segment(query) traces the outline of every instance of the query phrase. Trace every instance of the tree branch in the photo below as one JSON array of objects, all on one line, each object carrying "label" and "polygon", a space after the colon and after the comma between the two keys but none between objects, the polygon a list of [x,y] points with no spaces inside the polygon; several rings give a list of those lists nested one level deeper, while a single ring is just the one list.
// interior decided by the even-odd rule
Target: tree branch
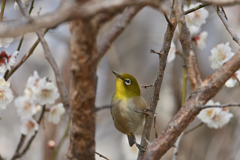
[{"label": "tree branch", "polygon": [[188,10],[184,12],[185,15],[193,12],[197,10],[207,6],[211,4],[209,3],[204,3],[206,4],[201,4],[198,6]]},{"label": "tree branch", "polygon": [[53,28],[60,24],[71,20],[82,19],[90,19],[96,15],[100,13],[106,13],[110,14],[117,13],[121,12],[125,7],[133,5],[150,6],[155,7],[159,7],[159,0],[131,0],[133,1],[125,0],[117,0],[113,1],[109,0],[94,2],[96,1],[89,1],[81,4],[72,0],[64,1],[60,4],[59,8],[55,11],[38,16],[30,18],[25,18],[20,20],[14,21],[4,22],[0,24],[0,37],[14,37],[30,32],[35,32],[43,28]]},{"label": "tree branch", "polygon": [[[195,106],[204,104],[216,94],[230,77],[239,69],[240,65],[240,49],[228,62],[224,64],[222,68],[216,71],[210,76],[205,79],[200,85],[201,86],[196,87],[195,91],[191,93],[185,104],[174,117],[170,121],[165,129],[158,138],[151,143],[144,155],[143,160],[151,159],[152,160],[157,160],[161,158],[167,151],[169,149],[173,146],[176,141],[178,137],[200,111],[202,109],[195,107]],[[175,7],[178,13],[178,18],[183,15],[182,2],[177,1],[176,7]],[[181,24],[180,25],[180,31],[182,31]],[[188,44],[182,44],[184,51],[184,45]],[[186,51],[189,48],[185,48]],[[184,42],[184,39],[181,40]],[[190,48],[189,51],[190,53]]]},{"label": "tree branch", "polygon": [[216,6],[214,7],[219,17],[222,21],[225,27],[231,36],[232,36],[233,40],[237,42],[239,46],[240,44],[240,39],[231,26],[228,21],[225,15],[223,8],[218,6]]},{"label": "tree branch", "polygon": [[177,160],[178,151],[179,149],[181,140],[183,135],[184,135],[183,132],[182,132],[180,136],[178,138],[175,144],[175,147],[173,152],[173,156],[172,160]]},{"label": "tree branch", "polygon": [[191,93],[188,99],[183,107],[179,111],[172,119],[169,123],[165,129],[161,134],[156,140],[152,142],[145,154],[143,160],[151,159],[156,160],[160,159],[167,151],[169,149],[173,146],[178,137],[200,111],[202,109],[194,106],[196,106],[205,104],[208,100],[212,98],[222,87],[229,78],[239,69],[240,65],[240,49],[222,68],[216,71],[211,75],[204,80],[201,85],[196,91]]},{"label": "tree branch", "polygon": [[[153,114],[155,112],[159,99],[160,91],[163,79],[168,53],[170,49],[171,44],[175,28],[176,28],[177,23],[175,14],[175,10],[172,10],[170,18],[172,23],[172,25],[170,25],[168,24],[166,32],[164,36],[164,39],[160,53],[162,53],[163,54],[159,55],[159,64],[157,74],[157,76],[153,85],[153,95],[151,99],[150,108]],[[154,116],[153,115],[151,116],[147,116],[142,135],[141,140],[141,145],[142,145],[144,149],[146,149],[150,138],[150,134],[151,128],[153,124],[153,120]],[[138,156],[138,160],[140,160],[143,158],[144,154],[143,152],[139,152]],[[145,155],[147,153],[146,151]]]},{"label": "tree branch", "polygon": [[142,9],[142,6],[133,6],[125,9],[122,15],[115,25],[106,33],[104,37],[98,45],[98,48],[99,56],[103,56],[107,51],[110,47],[113,42],[124,30],[130,22],[135,15]]},{"label": "tree branch", "polygon": [[[35,49],[38,45],[40,41],[38,38],[36,41],[32,46],[26,55],[24,55],[24,56],[21,60],[15,67],[11,69],[9,73],[7,73],[4,77],[6,81],[13,75],[13,72],[14,74],[16,70],[21,67],[24,62],[32,55]],[[48,30],[47,28],[44,32],[45,35],[48,31]]]},{"label": "tree branch", "polygon": [[54,57],[53,57],[49,47],[44,37],[44,35],[42,31],[38,31],[37,34],[42,44],[44,51],[45,57],[48,61],[52,68],[55,74],[57,86],[58,86],[59,92],[61,97],[61,101],[63,102],[65,108],[68,109],[70,105],[69,102],[69,96],[68,91],[65,85],[60,71],[55,60],[54,61]]},{"label": "tree branch", "polygon": [[199,72],[197,67],[197,63],[194,51],[193,52],[192,46],[190,33],[186,24],[185,18],[185,14],[183,10],[183,5],[182,1],[177,1],[176,4],[177,4],[175,10],[176,8],[176,13],[178,22],[179,32],[179,37],[185,57],[188,57],[187,66],[188,76],[191,82],[192,90],[193,91],[199,86],[200,86],[202,81],[201,80]]},{"label": "tree branch", "polygon": [[216,105],[198,105],[195,107],[203,109],[210,108],[219,108],[234,107],[240,107],[240,103],[232,103],[228,104]]},{"label": "tree branch", "polygon": [[216,5],[227,6],[238,4],[240,4],[240,0],[197,0],[200,2],[204,3],[208,3]]},{"label": "tree branch", "polygon": [[109,159],[105,156],[104,156],[101,154],[95,151],[95,153],[101,157],[102,158],[107,160],[111,160]]},{"label": "tree branch", "polygon": [[[33,136],[32,134],[32,136],[28,142],[26,146],[20,154],[20,150],[26,139],[25,136],[26,138],[26,136],[22,134],[21,137],[21,138],[16,151],[14,154],[14,155],[11,160],[16,160],[14,159],[20,158],[27,152],[36,136],[38,132],[37,129],[34,134]],[[41,115],[40,116],[37,122],[38,122],[39,126],[40,125],[43,118],[44,114],[46,110],[46,106],[44,105],[42,109]]]}]

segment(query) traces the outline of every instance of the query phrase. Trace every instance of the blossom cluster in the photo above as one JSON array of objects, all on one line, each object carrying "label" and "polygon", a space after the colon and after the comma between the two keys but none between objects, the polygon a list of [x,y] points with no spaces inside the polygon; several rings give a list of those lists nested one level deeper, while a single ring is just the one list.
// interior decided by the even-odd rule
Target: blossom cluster
[{"label": "blossom cluster", "polygon": [[16,51],[9,55],[8,54],[4,49],[2,52],[1,50],[0,57],[0,74],[4,74],[7,70],[11,70],[15,65],[17,61],[17,58],[19,53],[20,52]]},{"label": "blossom cluster", "polygon": [[[211,57],[210,55],[209,60],[211,64],[211,68],[215,70],[216,70],[220,69],[223,65],[235,55],[235,53],[233,53],[231,48],[229,42],[225,43],[225,44],[223,43],[219,44],[211,50]],[[240,78],[240,70],[239,70],[235,72],[235,73],[225,84],[226,87],[233,87],[239,84]]]},{"label": "blossom cluster", "polygon": [[[197,116],[202,122],[206,123],[208,127],[218,129],[218,128],[222,128],[224,125],[228,123],[233,116],[233,114],[231,113],[229,113],[229,109],[227,108],[206,108],[208,109],[203,109]],[[220,103],[218,102],[214,103],[211,99],[206,105],[220,105]]]},{"label": "blossom cluster", "polygon": [[[50,104],[54,104],[55,101],[59,96],[58,90],[54,83],[49,80],[45,77],[41,79],[36,71],[34,71],[33,75],[29,77],[24,91],[24,95],[22,96],[17,97],[14,102],[16,108],[18,113],[21,118],[21,133],[24,134],[33,134],[39,128],[38,124],[34,118],[33,117],[37,112],[41,110],[41,106]],[[55,124],[59,123],[61,115],[65,114],[65,110],[62,103],[60,103],[55,105],[50,108],[49,119],[49,121]]]},{"label": "blossom cluster", "polygon": [[1,110],[6,109],[6,107],[13,99],[14,98],[12,90],[10,88],[10,82],[5,81],[4,78],[0,77],[0,108]]},{"label": "blossom cluster", "polygon": [[[206,23],[206,20],[209,14],[207,10],[204,8],[200,8],[202,9],[199,9],[186,15],[185,14],[186,24],[189,30],[193,40],[197,47],[202,50],[206,47],[206,42],[208,35],[208,34],[206,31],[200,32],[201,28],[202,25]],[[174,42],[172,42],[170,50],[168,56],[167,62],[170,62],[174,60],[175,59],[175,55],[177,52],[176,46],[175,46]],[[194,8],[200,5],[200,3],[195,3],[197,4],[192,4],[189,6],[184,6],[184,11]]]}]

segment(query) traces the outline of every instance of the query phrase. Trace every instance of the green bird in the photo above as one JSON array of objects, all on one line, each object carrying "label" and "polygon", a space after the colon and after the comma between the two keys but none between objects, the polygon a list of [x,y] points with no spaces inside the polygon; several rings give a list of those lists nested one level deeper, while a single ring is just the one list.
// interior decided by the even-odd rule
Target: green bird
[{"label": "green bird", "polygon": [[128,136],[129,145],[132,147],[135,143],[136,145],[140,151],[145,151],[140,144],[137,143],[136,140],[134,133],[138,130],[144,125],[145,121],[145,115],[144,113],[147,109],[147,104],[143,97],[141,95],[140,89],[137,80],[132,75],[125,73],[121,74],[121,75],[114,71],[113,72],[116,76],[117,80],[116,81],[116,91],[113,96],[112,99],[112,103],[111,112],[116,129],[125,134]]}]

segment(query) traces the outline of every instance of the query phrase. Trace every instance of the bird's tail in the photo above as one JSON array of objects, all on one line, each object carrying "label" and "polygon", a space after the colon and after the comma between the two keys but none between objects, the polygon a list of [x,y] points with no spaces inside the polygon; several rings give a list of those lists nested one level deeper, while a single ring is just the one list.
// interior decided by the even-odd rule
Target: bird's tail
[{"label": "bird's tail", "polygon": [[129,144],[131,147],[136,143],[136,139],[133,133],[129,133],[131,134],[127,134],[128,138]]}]

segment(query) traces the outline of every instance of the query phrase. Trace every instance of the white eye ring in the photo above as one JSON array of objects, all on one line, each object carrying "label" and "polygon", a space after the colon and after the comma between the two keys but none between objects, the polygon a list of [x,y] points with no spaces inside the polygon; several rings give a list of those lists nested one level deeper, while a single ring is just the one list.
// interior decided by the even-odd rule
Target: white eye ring
[{"label": "white eye ring", "polygon": [[126,85],[130,85],[131,84],[131,80],[129,79],[128,79],[124,80],[124,81]]}]

